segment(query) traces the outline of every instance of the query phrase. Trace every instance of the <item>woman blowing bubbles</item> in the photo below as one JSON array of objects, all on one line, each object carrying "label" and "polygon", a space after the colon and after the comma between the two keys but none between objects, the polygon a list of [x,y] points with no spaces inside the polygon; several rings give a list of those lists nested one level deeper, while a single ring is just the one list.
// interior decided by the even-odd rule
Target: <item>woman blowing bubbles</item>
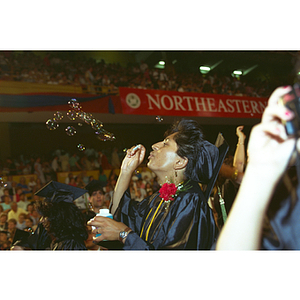
[{"label": "woman blowing bubbles", "polygon": [[124,244],[123,249],[128,250],[173,249],[210,249],[215,240],[216,228],[213,216],[198,182],[208,184],[219,155],[217,148],[203,139],[203,134],[197,122],[190,120],[183,120],[178,122],[167,132],[164,140],[153,145],[147,165],[149,169],[155,173],[162,188],[157,192],[140,202],[131,200],[128,188],[133,172],[143,162],[146,149],[141,145],[131,148],[122,162],[120,173],[113,196],[111,210],[114,215],[114,220],[97,216],[87,224],[97,227],[93,232],[102,234],[94,240],[98,242],[105,240],[119,240]]}]

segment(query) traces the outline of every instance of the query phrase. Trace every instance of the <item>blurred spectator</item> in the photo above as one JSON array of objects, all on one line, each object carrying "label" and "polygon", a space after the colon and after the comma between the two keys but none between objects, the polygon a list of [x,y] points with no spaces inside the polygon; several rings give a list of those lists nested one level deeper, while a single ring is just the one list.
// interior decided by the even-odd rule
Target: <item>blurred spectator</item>
[{"label": "blurred spectator", "polygon": [[27,207],[29,203],[30,205],[30,201],[27,200],[26,194],[22,192],[20,195],[20,199],[18,203],[17,202],[17,206],[25,210],[27,210]]},{"label": "blurred spectator", "polygon": [[34,164],[34,172],[38,177],[43,185],[44,183],[45,185],[46,181],[42,167],[41,160],[41,158],[39,157],[37,157]]},{"label": "blurred spectator", "polygon": [[4,188],[3,191],[3,195],[1,197],[1,202],[4,202],[4,198],[5,196],[9,196],[9,197],[12,202],[13,198],[12,195],[9,194],[9,189],[8,188]]},{"label": "blurred spectator", "polygon": [[79,160],[79,158],[76,153],[72,153],[74,154],[69,158],[69,163],[70,169],[71,171],[75,171],[82,170],[82,169],[78,162]]},{"label": "blurred spectator", "polygon": [[25,213],[25,215],[27,214],[26,210],[23,209],[18,207],[16,202],[12,202],[11,205],[11,209],[8,213],[8,220],[13,219],[18,220],[18,218],[21,213]]},{"label": "blurred spectator", "polygon": [[18,217],[17,224],[16,223],[16,228],[21,229],[19,230],[24,230],[26,226],[25,217],[26,219],[26,213],[20,213]]},{"label": "blurred spectator", "polygon": [[102,188],[106,186],[107,184],[107,177],[104,172],[103,168],[100,166],[99,169],[99,175],[98,179],[101,183]]},{"label": "blurred spectator", "polygon": [[9,156],[6,160],[6,162],[4,167],[5,171],[6,169],[7,175],[17,175],[17,169],[15,164],[11,158]]},{"label": "blurred spectator", "polygon": [[15,194],[13,196],[13,201],[18,203],[20,200],[20,196],[23,192],[21,187],[20,186],[16,186],[15,190]]},{"label": "blurred spectator", "polygon": [[17,186],[22,188],[22,192],[26,194],[30,193],[31,192],[29,187],[26,183],[26,181],[25,177],[20,177],[19,184],[18,182]]},{"label": "blurred spectator", "polygon": [[58,155],[55,155],[51,163],[51,167],[54,172],[59,172],[61,169],[59,163]]},{"label": "blurred spectator", "polygon": [[3,211],[4,213],[8,213],[11,209],[11,203],[12,203],[11,199],[8,195],[4,195],[4,202],[2,203],[0,203],[1,207],[2,205]]},{"label": "blurred spectator", "polygon": [[8,231],[6,230],[0,230],[0,250],[10,250],[10,246],[11,244],[8,238]]},{"label": "blurred spectator", "polygon": [[112,168],[111,164],[109,164],[107,157],[101,150],[99,151],[98,152],[98,161],[100,166],[104,169],[110,169]]},{"label": "blurred spectator", "polygon": [[26,215],[25,222],[25,229],[23,229],[30,232],[34,232],[35,228],[36,230],[37,225],[34,225],[33,220],[31,217],[27,216]]},{"label": "blurred spectator", "polygon": [[68,153],[67,153],[63,150],[62,150],[60,155],[59,157],[59,161],[61,165],[61,168],[62,172],[68,172],[69,170],[69,157]]},{"label": "blurred spectator", "polygon": [[86,185],[85,189],[88,190],[89,198],[90,199],[88,199],[93,209],[93,210],[96,214],[100,212],[100,209],[104,209],[108,208],[108,207],[105,202],[104,190],[103,189],[101,186],[101,183],[97,180],[93,180],[87,185]]},{"label": "blurred spectator", "polygon": [[27,216],[31,218],[33,222],[33,225],[37,225],[40,218],[40,216],[35,208],[34,204],[31,203],[27,205]]},{"label": "blurred spectator", "polygon": [[8,225],[7,220],[8,220],[7,213],[2,212],[0,215],[0,230],[6,230],[8,229]]},{"label": "blurred spectator", "polygon": [[118,153],[118,149],[115,147],[113,150],[111,158],[111,164],[113,168],[118,168],[116,169],[120,168],[120,161]]},{"label": "blurred spectator", "polygon": [[28,186],[30,189],[33,195],[37,190],[37,183],[34,178],[34,176],[31,176],[29,179]]},{"label": "blurred spectator", "polygon": [[65,180],[64,184],[65,182],[65,184],[69,184],[72,178],[74,178],[74,177],[73,173],[69,173]]}]

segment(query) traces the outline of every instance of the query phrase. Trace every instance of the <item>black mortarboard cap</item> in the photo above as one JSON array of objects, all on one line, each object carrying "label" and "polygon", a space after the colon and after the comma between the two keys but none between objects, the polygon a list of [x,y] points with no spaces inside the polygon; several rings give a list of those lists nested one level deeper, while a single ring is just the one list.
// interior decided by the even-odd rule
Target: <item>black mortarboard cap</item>
[{"label": "black mortarboard cap", "polygon": [[27,241],[28,237],[32,234],[31,233],[26,231],[17,229],[14,236],[12,243],[13,244],[18,241],[22,242],[22,244],[27,245]]},{"label": "black mortarboard cap", "polygon": [[95,191],[98,191],[99,190],[103,192],[103,182],[102,182],[99,180],[92,180],[92,181],[88,183],[85,187],[85,189],[87,189],[90,195]]},{"label": "black mortarboard cap", "polygon": [[68,194],[71,193],[71,197],[65,197],[65,199],[64,200],[62,196],[58,201],[72,202],[81,196],[88,192],[87,190],[69,185],[62,183],[54,181],[50,181],[50,182],[38,191],[35,194],[35,195],[46,198],[52,202],[56,202],[56,195],[68,192]]}]

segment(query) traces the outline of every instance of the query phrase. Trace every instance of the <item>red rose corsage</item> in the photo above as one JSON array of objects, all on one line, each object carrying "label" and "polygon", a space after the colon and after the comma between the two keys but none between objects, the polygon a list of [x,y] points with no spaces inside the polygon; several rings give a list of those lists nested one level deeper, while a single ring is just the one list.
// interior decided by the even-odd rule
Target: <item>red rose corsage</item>
[{"label": "red rose corsage", "polygon": [[191,187],[189,186],[183,185],[183,183],[178,183],[180,184],[176,185],[173,183],[165,182],[161,187],[159,191],[160,197],[165,201],[166,205],[165,209],[167,209],[169,206],[171,201],[174,201],[175,197],[179,194],[179,192],[188,190]]}]

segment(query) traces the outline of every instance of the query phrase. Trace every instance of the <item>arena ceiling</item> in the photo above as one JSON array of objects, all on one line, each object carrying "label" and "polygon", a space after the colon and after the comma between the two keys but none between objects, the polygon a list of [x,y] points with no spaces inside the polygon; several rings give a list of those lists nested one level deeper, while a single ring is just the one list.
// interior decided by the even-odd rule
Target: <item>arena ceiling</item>
[{"label": "arena ceiling", "polygon": [[275,83],[283,81],[290,81],[296,78],[298,72],[297,68],[298,60],[300,61],[299,52],[295,51],[227,51],[222,51],[134,51],[137,62],[143,60],[148,64],[150,68],[155,66],[160,60],[164,60],[168,63],[173,65],[175,70],[183,72],[199,72],[199,68],[201,65],[215,67],[211,72],[215,72],[222,75],[230,76],[234,70],[241,70],[246,73],[247,80],[254,80],[258,79],[271,81]]}]

